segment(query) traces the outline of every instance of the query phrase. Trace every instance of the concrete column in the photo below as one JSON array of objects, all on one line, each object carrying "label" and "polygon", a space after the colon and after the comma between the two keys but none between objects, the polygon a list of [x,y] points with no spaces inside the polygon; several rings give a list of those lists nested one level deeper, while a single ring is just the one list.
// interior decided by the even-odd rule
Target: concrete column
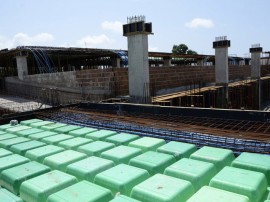
[{"label": "concrete column", "polygon": [[164,66],[169,67],[167,66],[172,66],[171,59],[170,57],[165,57],[163,58],[164,64]]},{"label": "concrete column", "polygon": [[16,56],[17,69],[18,73],[18,77],[20,80],[24,80],[24,76],[27,75],[28,75],[27,57],[25,56]]},{"label": "concrete column", "polygon": [[229,80],[228,67],[228,47],[230,47],[230,41],[225,37],[217,37],[215,42],[213,42],[213,47],[215,50],[215,74],[216,84],[221,85],[226,84],[224,85],[228,84]]},{"label": "concrete column", "polygon": [[146,34],[135,34],[137,35],[132,35],[128,36],[128,58],[129,88],[129,93],[131,98],[131,102],[140,103],[144,103],[145,99],[149,99],[150,94],[149,89],[149,72],[148,49],[148,35]]},{"label": "concrete column", "polygon": [[256,79],[260,78],[261,76],[261,58],[262,46],[261,48],[259,44],[255,45],[253,45],[251,49],[250,47],[251,59],[251,78]]},{"label": "concrete column", "polygon": [[120,68],[121,66],[121,59],[117,57],[115,58],[111,58],[112,62],[112,67]]}]

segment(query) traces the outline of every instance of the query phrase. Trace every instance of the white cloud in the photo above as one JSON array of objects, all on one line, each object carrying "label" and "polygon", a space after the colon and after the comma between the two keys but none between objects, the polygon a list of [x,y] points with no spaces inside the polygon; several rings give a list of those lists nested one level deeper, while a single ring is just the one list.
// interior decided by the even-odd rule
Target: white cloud
[{"label": "white cloud", "polygon": [[159,50],[159,48],[157,47],[149,47],[149,50],[147,51],[154,52],[158,52]]},{"label": "white cloud", "polygon": [[122,33],[122,27],[123,23],[119,21],[112,21],[114,22],[110,21],[112,22],[108,21],[103,21],[101,25],[102,29],[107,30],[108,30],[118,33]]},{"label": "white cloud", "polygon": [[34,36],[30,36],[24,33],[18,33],[11,37],[1,36],[0,37],[0,48],[14,48],[17,46],[26,46],[30,45],[43,46],[41,45],[47,46],[51,45],[51,44],[54,40],[54,36],[48,33],[41,33]]},{"label": "white cloud", "polygon": [[80,47],[89,48],[105,48],[109,46],[109,45],[113,43],[113,40],[108,37],[107,35],[103,34],[96,36],[86,36],[77,41],[77,45]]},{"label": "white cloud", "polygon": [[211,19],[195,18],[189,22],[185,23],[185,27],[186,26],[190,28],[201,28],[199,27],[206,28],[210,28],[214,26],[214,24],[212,20]]}]

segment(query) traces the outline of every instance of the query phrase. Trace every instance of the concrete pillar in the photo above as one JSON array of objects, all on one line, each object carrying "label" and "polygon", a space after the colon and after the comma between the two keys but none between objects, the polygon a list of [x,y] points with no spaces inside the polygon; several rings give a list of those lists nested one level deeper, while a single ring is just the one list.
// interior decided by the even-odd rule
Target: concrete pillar
[{"label": "concrete pillar", "polygon": [[112,62],[112,67],[120,68],[121,66],[121,59],[117,57],[115,58],[111,58]]},{"label": "concrete pillar", "polygon": [[18,77],[20,80],[24,80],[24,76],[27,75],[28,75],[27,57],[25,56],[16,56],[17,69],[18,73]]},{"label": "concrete pillar", "polygon": [[229,81],[228,64],[228,47],[230,47],[230,41],[225,37],[216,37],[216,41],[214,42],[213,43],[213,47],[215,50],[215,74],[216,84],[219,85],[227,85]]},{"label": "concrete pillar", "polygon": [[165,57],[163,58],[164,64],[164,66],[169,67],[167,66],[172,66],[171,59],[171,57]]},{"label": "concrete pillar", "polygon": [[128,18],[128,24],[123,25],[124,36],[127,36],[128,40],[128,63],[129,85],[129,89],[130,101],[134,103],[150,103],[149,72],[148,47],[148,34],[152,33],[152,23],[145,23],[145,16],[136,16],[134,17]]},{"label": "concrete pillar", "polygon": [[255,44],[257,45],[252,45],[252,48],[250,48],[251,58],[251,78],[256,79],[260,78],[261,76],[261,58],[262,46],[261,48],[259,44]]}]

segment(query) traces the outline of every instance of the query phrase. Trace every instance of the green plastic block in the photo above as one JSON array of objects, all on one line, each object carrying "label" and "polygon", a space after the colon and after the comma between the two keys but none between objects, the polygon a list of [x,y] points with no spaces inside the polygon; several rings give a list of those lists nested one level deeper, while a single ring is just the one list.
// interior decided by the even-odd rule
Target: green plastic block
[{"label": "green plastic block", "polygon": [[15,134],[19,131],[26,130],[27,129],[31,129],[31,127],[27,126],[20,125],[20,126],[9,128],[5,130],[6,132],[10,133],[14,133]]},{"label": "green plastic block", "polygon": [[264,174],[258,172],[246,170],[238,168],[230,167],[226,167],[220,171],[215,177],[213,177],[209,184],[212,188],[213,187],[228,191],[247,196],[250,200],[252,202],[260,202],[266,193],[267,191],[267,180]]},{"label": "green plastic block", "polygon": [[87,181],[82,181],[53,194],[48,198],[47,202],[58,202],[62,201],[67,202],[104,202],[108,201],[112,199],[112,195],[111,191],[103,187],[99,186]]},{"label": "green plastic block", "polygon": [[129,195],[133,187],[138,184],[145,180],[149,177],[149,173],[145,170],[131,166],[124,164],[120,164],[96,175],[95,180],[94,178],[94,183],[107,188],[111,190],[113,194],[114,195],[119,192],[125,195]]},{"label": "green plastic block", "polygon": [[98,129],[86,127],[85,127],[83,128],[82,128],[75,130],[69,132],[68,134],[73,136],[80,137],[84,137],[86,134],[94,132],[98,130]]},{"label": "green plastic block", "polygon": [[141,202],[137,200],[124,195],[116,195],[114,199],[108,202]]},{"label": "green plastic block", "polygon": [[105,139],[105,141],[113,143],[117,146],[120,145],[127,145],[131,142],[137,139],[139,139],[139,136],[138,135],[134,135],[126,133],[119,133],[121,134],[117,134],[109,137]]},{"label": "green plastic block", "polygon": [[34,161],[11,168],[5,170],[1,173],[0,178],[0,184],[7,189],[17,195],[19,194],[19,190],[21,185],[24,181],[40,175],[50,171],[49,167],[48,167]]},{"label": "green plastic block", "polygon": [[6,133],[2,135],[0,135],[0,141],[4,140],[18,137],[19,136],[13,135],[15,134]]},{"label": "green plastic block", "polygon": [[15,137],[17,138],[6,139],[0,142],[0,147],[7,149],[8,149],[13,145],[25,142],[30,141],[30,139],[22,137]]},{"label": "green plastic block", "polygon": [[108,159],[114,161],[115,164],[119,164],[123,163],[128,164],[130,159],[139,155],[142,154],[142,150],[141,149],[132,147],[126,146],[121,145],[121,146],[116,147],[109,150],[105,151],[101,153],[100,157]]},{"label": "green plastic block", "polygon": [[35,122],[30,124],[30,126],[36,128],[40,128],[42,126],[46,126],[44,125],[55,123],[51,121],[38,121],[40,122]]},{"label": "green plastic block", "polygon": [[158,148],[157,151],[160,152],[169,154],[174,155],[174,157],[178,160],[180,160],[182,158],[189,158],[191,154],[195,152],[197,150],[195,145],[193,144],[184,143],[180,142],[172,141]]},{"label": "green plastic block", "polygon": [[215,168],[214,164],[206,162],[191,159],[183,158],[165,169],[164,174],[191,182],[195,190],[196,191],[197,191],[202,187],[209,184],[210,180],[214,177],[217,172],[216,168]]},{"label": "green plastic block", "polygon": [[96,142],[92,142],[85,145],[80,146],[77,150],[81,152],[85,153],[90,156],[100,156],[101,153],[114,147],[115,145],[112,143],[105,142],[101,141],[94,141]]},{"label": "green plastic block", "polygon": [[32,129],[28,129],[16,132],[15,134],[19,136],[28,137],[29,135],[38,133],[43,132],[43,130],[36,128],[30,128]]},{"label": "green plastic block", "polygon": [[43,121],[44,120],[38,119],[28,119],[30,120],[25,120],[20,122],[21,125],[30,125],[30,124]]},{"label": "green plastic block", "polygon": [[23,164],[29,162],[29,159],[26,158],[16,154],[12,154],[14,155],[11,155],[0,158],[0,173],[5,170],[15,166]]},{"label": "green plastic block", "polygon": [[87,133],[85,137],[88,138],[95,140],[101,140],[101,141],[106,139],[108,137],[116,134],[118,132],[107,130],[97,130],[99,131],[92,132],[88,134]]},{"label": "green plastic block", "polygon": [[259,154],[243,152],[240,156],[239,156],[232,162],[232,166],[245,169],[259,172],[264,173],[268,181],[268,185],[270,185],[270,156],[268,155]]},{"label": "green plastic block", "polygon": [[163,202],[167,201],[172,202],[184,202],[193,195],[194,191],[192,186],[190,182],[169,176],[168,176],[161,174],[157,174],[139,184],[133,188],[131,193],[131,197],[139,200],[145,202]]},{"label": "green plastic block", "polygon": [[76,150],[78,147],[86,144],[92,142],[92,140],[87,138],[77,137],[74,138],[57,143],[59,144],[57,145],[63,147],[67,149],[71,149]]},{"label": "green plastic block", "polygon": [[174,163],[177,160],[171,155],[157,152],[149,151],[148,151],[136,157],[132,158],[129,162],[130,165],[135,166],[146,170],[151,174],[149,175],[153,175],[157,173],[163,173],[165,169],[166,168],[170,165]]},{"label": "green plastic block", "polygon": [[249,198],[245,196],[234,193],[211,187],[207,186],[204,186],[188,200],[186,201],[189,202],[250,202]]},{"label": "green plastic block", "polygon": [[0,131],[0,135],[6,134],[6,132],[4,131]]},{"label": "green plastic block", "polygon": [[54,131],[57,127],[58,128],[68,125],[67,124],[59,123],[52,123],[50,124],[44,125],[40,127],[41,129],[49,131],[53,131],[56,132]]},{"label": "green plastic block", "polygon": [[1,189],[0,187],[0,202],[23,202],[23,200],[17,196],[13,194],[5,189]]},{"label": "green plastic block", "polygon": [[218,171],[219,171],[226,166],[230,166],[232,162],[235,158],[233,153],[232,151],[227,149],[217,148],[205,146],[195,152],[189,157],[192,159],[194,159],[208,162],[213,163],[216,167]]},{"label": "green plastic block", "polygon": [[58,133],[49,131],[46,131],[42,132],[34,134],[29,135],[28,138],[36,140],[41,140],[41,139],[55,135],[58,135]]},{"label": "green plastic block", "polygon": [[5,149],[0,148],[0,158],[7,156],[12,154],[13,153]]},{"label": "green plastic block", "polygon": [[54,169],[60,170],[64,172],[65,172],[68,165],[75,162],[83,159],[87,157],[87,155],[86,154],[71,150],[67,150],[47,157],[46,157],[43,162],[44,164],[49,166]]},{"label": "green plastic block", "polygon": [[77,177],[78,180],[87,180],[93,182],[94,180],[94,178],[97,174],[102,172],[114,166],[114,164],[112,161],[105,159],[93,156],[71,164],[67,166],[67,168],[66,172],[72,175]]},{"label": "green plastic block", "polygon": [[20,189],[20,196],[24,201],[31,202],[46,202],[47,199],[50,195],[59,191],[76,183],[77,179],[73,176],[67,174],[57,170],[56,170],[49,172],[34,178],[28,180],[23,182]]},{"label": "green plastic block", "polygon": [[74,138],[73,136],[69,135],[61,134],[57,134],[59,135],[55,135],[47,137],[46,137],[40,140],[48,144],[50,144],[57,145],[59,142]]},{"label": "green plastic block", "polygon": [[42,163],[43,163],[44,158],[60,152],[64,151],[64,149],[60,147],[52,145],[48,145],[46,146],[40,147],[35,149],[29,150],[25,153],[25,157],[26,157],[34,161],[36,161]]},{"label": "green plastic block", "polygon": [[0,125],[0,131],[5,131],[6,129],[13,128],[20,126],[22,125],[19,124],[17,125],[5,124],[4,125]]},{"label": "green plastic block", "polygon": [[156,151],[157,148],[165,144],[166,143],[165,140],[156,138],[148,137],[143,137],[141,138],[136,140],[129,143],[129,147],[130,146],[142,149],[144,151]]},{"label": "green plastic block", "polygon": [[45,143],[34,140],[30,141],[29,141],[13,145],[10,148],[10,150],[15,153],[22,155],[26,155],[24,154],[29,150],[44,146],[46,145]]},{"label": "green plastic block", "polygon": [[69,133],[71,131],[76,130],[81,128],[81,126],[73,125],[65,125],[67,126],[59,127],[53,130],[54,132],[63,133]]}]

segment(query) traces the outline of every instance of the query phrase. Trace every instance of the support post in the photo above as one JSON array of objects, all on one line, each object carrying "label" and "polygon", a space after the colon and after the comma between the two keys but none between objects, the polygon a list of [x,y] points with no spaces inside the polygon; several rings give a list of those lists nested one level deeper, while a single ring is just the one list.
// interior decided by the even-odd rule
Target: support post
[{"label": "support post", "polygon": [[20,54],[16,56],[16,60],[17,66],[18,77],[20,80],[24,80],[24,76],[27,75],[28,75],[28,69],[27,60],[27,56],[23,55],[25,54],[20,53]]}]

